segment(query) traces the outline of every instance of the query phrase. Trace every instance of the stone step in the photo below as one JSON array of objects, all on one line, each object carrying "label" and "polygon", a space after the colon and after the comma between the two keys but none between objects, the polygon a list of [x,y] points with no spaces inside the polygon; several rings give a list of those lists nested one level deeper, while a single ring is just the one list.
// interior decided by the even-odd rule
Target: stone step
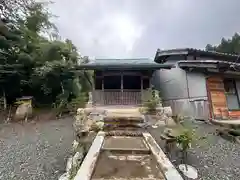
[{"label": "stone step", "polygon": [[122,130],[126,131],[129,130],[134,131],[138,131],[142,129],[141,126],[140,126],[137,124],[104,124],[103,129],[105,131],[109,131]]},{"label": "stone step", "polygon": [[152,154],[151,153],[150,149],[142,149],[134,148],[136,149],[132,148],[123,148],[125,149],[121,148],[122,149],[116,148],[102,148],[101,150],[102,152],[105,151],[113,153],[122,154],[133,154],[131,155],[139,154],[143,155],[144,153],[144,155],[148,154]]},{"label": "stone step", "polygon": [[103,121],[106,122],[127,122],[140,123],[144,122],[144,118],[143,116],[139,117],[129,115],[126,115],[122,116],[107,116],[103,118]]},{"label": "stone step", "polygon": [[[161,180],[159,178],[145,177],[144,177],[138,178],[140,177],[136,178],[126,178],[128,179],[124,178],[118,178],[114,177],[114,180],[157,180]],[[113,180],[112,178],[93,178],[90,180]],[[164,179],[163,177],[162,179]]]},{"label": "stone step", "polygon": [[105,132],[106,134],[106,136],[131,136],[129,137],[133,136],[135,137],[139,136],[142,136],[142,131],[135,129],[130,129],[126,128],[128,129],[122,129],[109,131]]}]

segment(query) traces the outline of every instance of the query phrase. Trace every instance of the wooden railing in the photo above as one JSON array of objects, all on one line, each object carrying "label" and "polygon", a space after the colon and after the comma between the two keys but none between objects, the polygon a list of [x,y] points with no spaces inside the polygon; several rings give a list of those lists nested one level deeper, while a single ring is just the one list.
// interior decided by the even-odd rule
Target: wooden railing
[{"label": "wooden railing", "polygon": [[92,96],[93,104],[96,105],[138,105],[142,104],[143,100],[148,98],[148,91],[146,90],[128,90],[124,89],[125,90],[107,90],[101,91],[103,90],[97,90],[93,91]]}]

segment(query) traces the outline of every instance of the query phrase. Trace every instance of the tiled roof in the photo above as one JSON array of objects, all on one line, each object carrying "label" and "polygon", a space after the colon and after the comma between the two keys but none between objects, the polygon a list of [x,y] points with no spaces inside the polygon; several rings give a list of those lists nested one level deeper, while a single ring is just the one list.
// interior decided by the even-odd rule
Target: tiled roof
[{"label": "tiled roof", "polygon": [[238,63],[231,62],[227,61],[209,60],[186,60],[182,61],[178,61],[177,63],[177,66],[181,68],[206,68],[217,69],[227,71],[240,71],[240,64]]},{"label": "tiled roof", "polygon": [[152,59],[146,58],[135,58],[133,59],[96,59],[89,62],[90,65],[90,63],[93,64],[91,63],[96,64],[102,64],[100,65],[105,64],[109,65],[114,64],[155,64],[155,63]]},{"label": "tiled roof", "polygon": [[144,68],[156,69],[159,68],[164,67],[164,66],[155,62],[151,59],[145,58],[139,58],[137,59],[98,59],[90,61],[89,63],[80,65],[79,68],[90,69],[102,69],[100,68],[107,69],[121,69]]},{"label": "tiled roof", "polygon": [[156,55],[154,61],[159,63],[163,63],[167,57],[174,55],[196,55],[200,56],[209,57],[209,59],[213,58],[213,59],[229,61],[235,62],[239,57],[240,55],[224,53],[213,51],[207,51],[199,49],[189,48],[181,48],[179,49],[161,50],[159,49],[157,50]]}]

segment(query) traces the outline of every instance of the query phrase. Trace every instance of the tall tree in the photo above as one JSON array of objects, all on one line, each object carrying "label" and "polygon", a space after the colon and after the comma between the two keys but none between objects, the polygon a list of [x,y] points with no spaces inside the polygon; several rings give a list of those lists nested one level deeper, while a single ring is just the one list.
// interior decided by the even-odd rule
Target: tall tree
[{"label": "tall tree", "polygon": [[89,84],[85,77],[87,73],[73,71],[80,61],[81,58],[76,47],[71,40],[67,39],[64,41],[54,38],[57,33],[57,30],[53,23],[48,19],[52,16],[47,7],[48,3],[36,2],[32,0],[0,0],[1,4],[0,11],[1,16],[0,25],[0,85],[2,88],[2,94],[6,95],[8,102],[14,101],[15,98],[24,95],[32,95],[38,104],[40,103],[50,104],[56,101],[58,97],[64,97],[68,102],[71,98],[79,96],[79,92],[88,90]]},{"label": "tall tree", "polygon": [[236,33],[231,37],[233,38],[228,39],[222,38],[221,43],[219,45],[213,46],[209,44],[206,46],[206,50],[210,51],[214,51],[226,53],[235,54],[240,54],[240,37],[238,33]]}]

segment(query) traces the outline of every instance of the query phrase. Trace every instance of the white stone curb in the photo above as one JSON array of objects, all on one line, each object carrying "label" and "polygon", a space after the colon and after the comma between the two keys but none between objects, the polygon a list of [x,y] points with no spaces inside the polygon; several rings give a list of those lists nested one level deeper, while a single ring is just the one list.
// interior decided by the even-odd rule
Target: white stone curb
[{"label": "white stone curb", "polygon": [[183,180],[182,176],[179,173],[172,163],[170,161],[162,150],[156,142],[154,138],[149,134],[151,133],[143,132],[143,136],[145,140],[153,154],[157,161],[160,165],[161,166],[162,172],[167,180]]},{"label": "white stone curb", "polygon": [[94,169],[102,146],[104,140],[105,134],[104,132],[100,131],[95,138],[87,154],[82,163],[80,168],[77,173],[74,179],[75,180],[90,180]]}]

